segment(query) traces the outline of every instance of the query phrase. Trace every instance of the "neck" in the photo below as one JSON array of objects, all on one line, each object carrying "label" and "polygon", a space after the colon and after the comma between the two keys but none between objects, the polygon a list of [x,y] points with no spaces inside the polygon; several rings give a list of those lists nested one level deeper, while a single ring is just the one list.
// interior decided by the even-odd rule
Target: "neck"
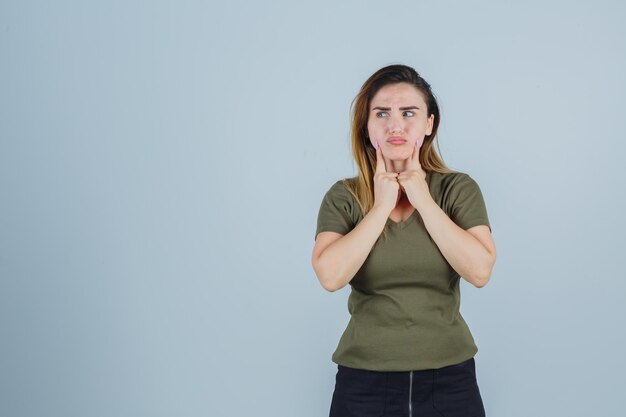
[{"label": "neck", "polygon": [[394,172],[398,173],[406,171],[406,167],[408,160],[401,160],[397,161],[389,160],[386,168],[387,172]]},{"label": "neck", "polygon": [[408,199],[405,193],[401,190],[399,190],[396,202],[396,207],[400,207],[404,206],[407,201],[408,203]]}]

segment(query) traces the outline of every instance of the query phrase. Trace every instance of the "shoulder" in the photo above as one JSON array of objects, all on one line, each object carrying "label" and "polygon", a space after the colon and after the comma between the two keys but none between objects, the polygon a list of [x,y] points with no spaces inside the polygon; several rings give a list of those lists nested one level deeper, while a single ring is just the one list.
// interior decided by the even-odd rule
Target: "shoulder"
[{"label": "shoulder", "polygon": [[478,201],[482,199],[482,191],[478,184],[468,173],[455,171],[446,173],[432,173],[432,178],[429,184],[429,188],[433,197],[441,207],[450,212],[460,204],[464,204],[470,201]]},{"label": "shoulder", "polygon": [[361,211],[356,199],[348,187],[350,183],[349,179],[343,178],[332,183],[325,194],[321,202],[318,220],[318,232],[320,225],[328,223],[334,223],[338,221],[343,222],[340,226],[335,227],[333,231],[343,230],[343,235],[347,229],[357,223],[361,217]]},{"label": "shoulder", "polygon": [[361,207],[356,196],[356,185],[359,177],[349,177],[336,180],[330,187],[323,198],[325,202],[334,206],[343,208],[343,210],[351,215],[356,222],[362,217]]},{"label": "shoulder", "polygon": [[347,197],[348,196],[352,196],[350,189],[354,189],[356,183],[357,177],[349,177],[347,178],[343,178],[335,181],[330,187],[327,192],[328,194]]},{"label": "shoulder", "polygon": [[456,171],[452,171],[444,173],[436,172],[431,172],[431,185],[443,189],[447,189],[460,187],[477,185],[476,181],[468,174],[464,172]]}]

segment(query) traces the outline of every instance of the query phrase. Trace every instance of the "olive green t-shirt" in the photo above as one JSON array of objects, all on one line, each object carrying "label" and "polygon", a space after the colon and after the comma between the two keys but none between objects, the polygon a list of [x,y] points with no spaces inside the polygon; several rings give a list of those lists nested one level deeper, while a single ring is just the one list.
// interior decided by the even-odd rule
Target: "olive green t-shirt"
[{"label": "olive green t-shirt", "polygon": [[[471,333],[459,310],[460,305],[459,274],[449,265],[428,233],[419,212],[415,210],[407,220],[397,223],[387,218],[387,240],[380,236],[362,266],[350,282],[351,290],[348,300],[348,308],[351,318],[332,357],[332,362],[354,368],[379,371],[401,371],[435,369],[461,362],[474,356],[478,350]],[[478,185],[469,175],[460,172],[444,173],[428,172],[426,178],[433,199],[455,224],[465,230],[477,225],[487,225],[491,230],[483,197]],[[340,179],[333,184],[324,196],[318,214],[316,235],[324,231],[333,231],[344,235],[351,231],[364,217],[355,199]]]}]

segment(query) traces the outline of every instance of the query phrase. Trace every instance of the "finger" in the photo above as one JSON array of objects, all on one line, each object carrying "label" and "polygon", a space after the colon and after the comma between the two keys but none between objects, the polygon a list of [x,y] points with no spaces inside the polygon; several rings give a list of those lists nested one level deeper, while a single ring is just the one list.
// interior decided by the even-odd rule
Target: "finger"
[{"label": "finger", "polygon": [[382,150],[378,144],[376,151],[376,166],[375,173],[382,173],[386,172],[385,163],[382,153]]},{"label": "finger", "polygon": [[419,153],[420,147],[417,145],[419,145],[419,141],[417,141],[413,149],[413,151],[411,157],[409,158],[407,170],[415,170],[419,171],[421,167],[420,163],[419,162]]}]

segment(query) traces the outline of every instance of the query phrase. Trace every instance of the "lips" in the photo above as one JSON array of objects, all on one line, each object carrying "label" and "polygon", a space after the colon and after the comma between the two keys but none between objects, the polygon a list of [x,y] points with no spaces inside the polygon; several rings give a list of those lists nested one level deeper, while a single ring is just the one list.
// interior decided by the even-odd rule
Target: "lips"
[{"label": "lips", "polygon": [[387,139],[387,142],[393,144],[403,144],[407,142],[406,140],[400,137],[391,137]]}]

